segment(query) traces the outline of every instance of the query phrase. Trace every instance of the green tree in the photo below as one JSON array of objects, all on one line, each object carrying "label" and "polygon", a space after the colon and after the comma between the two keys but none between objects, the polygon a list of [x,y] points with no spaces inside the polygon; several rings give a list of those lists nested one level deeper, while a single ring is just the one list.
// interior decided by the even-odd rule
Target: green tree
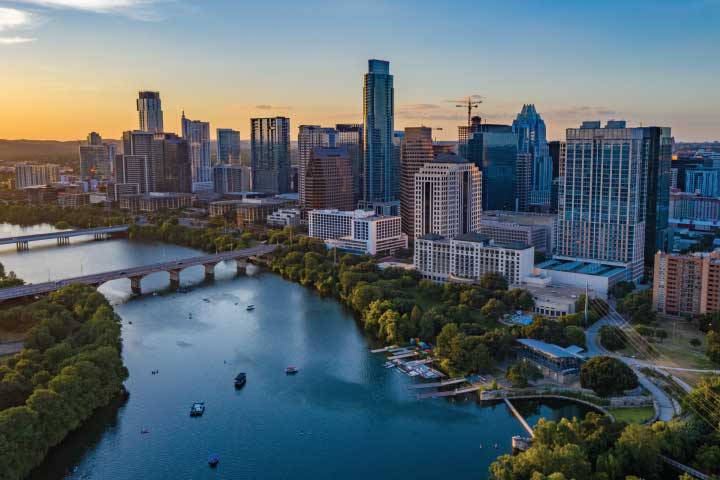
[{"label": "green tree", "polygon": [[581,387],[594,390],[599,395],[605,397],[613,395],[620,395],[626,390],[632,389],[638,386],[638,380],[636,375],[631,368],[621,361],[613,357],[601,356],[590,358],[581,368],[580,377]]},{"label": "green tree", "polygon": [[543,377],[543,376],[539,368],[530,362],[523,359],[510,367],[506,373],[506,379],[511,382],[512,386],[518,388],[524,388],[528,386],[530,381],[534,381]]},{"label": "green tree", "polygon": [[486,272],[481,278],[479,283],[481,287],[492,291],[499,290],[508,290],[508,282],[506,278],[501,274],[497,272]]}]

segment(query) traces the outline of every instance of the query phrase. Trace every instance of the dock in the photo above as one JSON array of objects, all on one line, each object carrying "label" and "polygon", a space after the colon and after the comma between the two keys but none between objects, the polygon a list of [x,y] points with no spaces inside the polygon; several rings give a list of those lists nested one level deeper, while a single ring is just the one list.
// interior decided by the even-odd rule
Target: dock
[{"label": "dock", "polygon": [[513,414],[518,420],[528,433],[530,434],[531,438],[535,436],[533,430],[524,418],[520,413],[514,406],[507,397],[503,396],[504,401]]},{"label": "dock", "polygon": [[467,379],[463,377],[464,378],[456,378],[444,380],[437,382],[428,383],[424,383],[409,385],[405,388],[412,389],[437,388],[449,385],[461,383],[467,381]]},{"label": "dock", "polygon": [[419,355],[417,352],[410,352],[408,353],[403,353],[391,356],[387,358],[388,361],[397,360],[411,357]]},{"label": "dock", "polygon": [[448,397],[465,394],[477,391],[482,387],[479,385],[473,385],[473,386],[462,388],[457,388],[453,390],[447,391],[438,391],[420,394],[416,395],[417,400],[418,399],[435,398]]}]

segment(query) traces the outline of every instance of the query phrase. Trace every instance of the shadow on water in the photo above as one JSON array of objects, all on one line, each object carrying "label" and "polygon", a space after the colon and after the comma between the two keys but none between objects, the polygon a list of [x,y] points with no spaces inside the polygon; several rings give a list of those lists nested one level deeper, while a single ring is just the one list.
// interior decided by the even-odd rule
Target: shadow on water
[{"label": "shadow on water", "polygon": [[129,399],[129,393],[125,391],[108,405],[99,409],[77,429],[67,435],[61,443],[50,449],[42,464],[33,470],[25,480],[59,480],[65,478],[72,472],[74,467],[90,452],[94,449],[103,436],[115,430],[118,424],[119,415]]}]

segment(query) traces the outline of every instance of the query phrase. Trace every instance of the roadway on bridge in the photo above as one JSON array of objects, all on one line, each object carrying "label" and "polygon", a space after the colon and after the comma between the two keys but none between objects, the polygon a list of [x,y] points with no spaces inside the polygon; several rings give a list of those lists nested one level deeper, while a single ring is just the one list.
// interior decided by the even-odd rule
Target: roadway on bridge
[{"label": "roadway on bridge", "polygon": [[232,260],[264,255],[273,251],[278,247],[274,245],[261,245],[245,249],[225,252],[212,255],[207,255],[176,260],[136,267],[132,267],[82,276],[35,284],[29,284],[10,288],[0,289],[0,301],[37,295],[48,293],[72,284],[98,285],[113,280],[123,278],[140,277],[161,271],[182,270],[189,267],[200,265],[216,263],[227,260]]},{"label": "roadway on bridge", "polygon": [[118,233],[127,231],[129,229],[129,225],[115,225],[117,226],[102,227],[74,230],[66,230],[46,233],[17,236],[12,237],[0,238],[0,245],[54,239],[62,237],[64,238],[88,235],[105,234]]}]

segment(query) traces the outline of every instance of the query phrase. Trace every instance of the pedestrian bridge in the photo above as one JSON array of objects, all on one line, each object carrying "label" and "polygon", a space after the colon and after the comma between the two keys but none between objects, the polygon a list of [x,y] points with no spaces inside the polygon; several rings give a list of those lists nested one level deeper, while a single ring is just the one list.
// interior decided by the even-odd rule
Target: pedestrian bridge
[{"label": "pedestrian bridge", "polygon": [[236,262],[238,271],[244,274],[247,260],[251,257],[261,256],[272,252],[278,247],[274,245],[262,245],[241,250],[237,250],[153,264],[116,270],[47,282],[0,289],[0,302],[10,300],[46,294],[72,284],[81,284],[98,286],[109,281],[124,278],[130,279],[133,294],[141,294],[141,281],[143,277],[156,272],[165,271],[169,273],[171,289],[179,287],[180,281],[180,272],[187,268],[200,265],[205,266],[205,276],[211,279],[214,275],[214,268],[218,263],[231,260]]},{"label": "pedestrian bridge", "polygon": [[62,231],[47,233],[35,234],[11,237],[4,238],[0,238],[0,245],[5,245],[15,243],[18,251],[29,250],[29,243],[36,241],[55,239],[57,240],[58,245],[68,244],[71,237],[84,236],[92,235],[98,240],[107,238],[114,234],[127,232],[129,225],[118,225],[114,226]]}]

